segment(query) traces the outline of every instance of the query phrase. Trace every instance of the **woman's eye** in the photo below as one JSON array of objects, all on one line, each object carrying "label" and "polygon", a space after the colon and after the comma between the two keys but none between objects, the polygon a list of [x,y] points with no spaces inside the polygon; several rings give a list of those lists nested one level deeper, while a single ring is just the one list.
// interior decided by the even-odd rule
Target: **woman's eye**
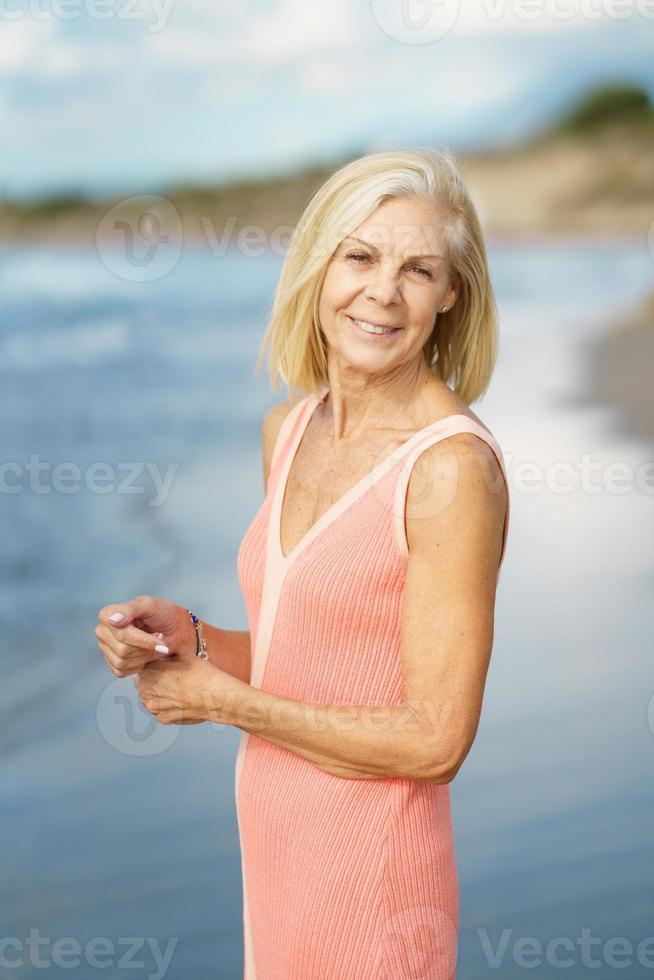
[{"label": "woman's eye", "polygon": [[[352,259],[359,264],[360,263],[370,261],[370,256],[364,253],[355,252],[353,253],[347,253],[346,258]],[[422,277],[432,279],[433,277],[430,269],[422,267],[411,267]]]}]

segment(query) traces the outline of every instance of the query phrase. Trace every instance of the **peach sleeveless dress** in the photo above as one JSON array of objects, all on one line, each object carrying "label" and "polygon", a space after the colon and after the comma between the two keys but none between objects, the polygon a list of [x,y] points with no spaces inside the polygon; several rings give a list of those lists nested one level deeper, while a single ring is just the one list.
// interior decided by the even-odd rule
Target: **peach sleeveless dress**
[{"label": "peach sleeveless dress", "polygon": [[[242,863],[245,980],[451,980],[456,972],[458,918],[458,884],[451,819],[449,786],[402,778],[347,778],[330,775],[299,755],[244,731],[236,760],[235,790]],[[240,544],[236,566],[248,614],[253,654],[251,685],[284,697],[312,703],[390,705],[401,703],[400,620],[407,549],[404,525],[404,504],[409,475],[419,455],[429,446],[455,433],[472,432],[492,446],[509,487],[501,449],[489,431],[462,414],[449,416],[417,432],[332,506],[285,557],[280,546],[280,513],[290,467],[312,414],[328,392],[301,398],[284,420],[274,450],[266,497]],[[507,511],[498,576],[503,562],[508,525]]]}]

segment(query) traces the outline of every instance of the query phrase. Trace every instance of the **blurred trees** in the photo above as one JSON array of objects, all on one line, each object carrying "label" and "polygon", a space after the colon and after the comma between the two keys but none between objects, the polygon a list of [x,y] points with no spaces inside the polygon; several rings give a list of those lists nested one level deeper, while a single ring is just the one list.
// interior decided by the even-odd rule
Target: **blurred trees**
[{"label": "blurred trees", "polygon": [[654,114],[649,94],[642,88],[633,84],[614,83],[595,88],[585,95],[561,120],[559,127],[562,131],[571,132],[590,129],[609,122],[631,120],[654,121]]}]

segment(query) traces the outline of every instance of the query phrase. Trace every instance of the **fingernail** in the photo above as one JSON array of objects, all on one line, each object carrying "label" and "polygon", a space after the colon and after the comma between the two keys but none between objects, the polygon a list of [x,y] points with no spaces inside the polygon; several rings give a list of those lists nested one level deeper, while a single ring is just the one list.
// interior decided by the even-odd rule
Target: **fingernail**
[{"label": "fingernail", "polygon": [[117,612],[109,616],[109,621],[116,623],[117,623],[123,620],[124,618],[123,614]]},{"label": "fingernail", "polygon": [[155,651],[163,654],[167,654],[170,652],[169,651],[168,647],[162,644],[159,644],[155,646]]}]

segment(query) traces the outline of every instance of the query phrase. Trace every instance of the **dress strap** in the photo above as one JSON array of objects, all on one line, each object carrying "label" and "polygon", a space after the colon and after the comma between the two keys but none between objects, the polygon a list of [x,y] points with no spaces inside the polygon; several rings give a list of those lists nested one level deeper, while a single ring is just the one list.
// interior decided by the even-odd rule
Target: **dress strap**
[{"label": "dress strap", "polygon": [[271,461],[269,482],[275,468],[285,457],[294,439],[298,425],[304,417],[304,413],[314,402],[314,396],[308,395],[299,400],[289,411],[282,423],[276,438]]},{"label": "dress strap", "polygon": [[[500,558],[498,564],[498,576],[504,560],[508,533],[510,504],[509,483],[503,453],[497,441],[491,432],[479,423],[464,414],[450,415],[429,426],[403,459],[395,489],[395,496],[393,512],[394,516],[396,540],[404,557],[408,557],[405,516],[406,512],[406,496],[411,473],[418,458],[429,447],[453,435],[466,432],[478,436],[490,446],[498,461],[507,492],[507,507],[504,523]],[[500,489],[494,485],[493,490]]]}]

